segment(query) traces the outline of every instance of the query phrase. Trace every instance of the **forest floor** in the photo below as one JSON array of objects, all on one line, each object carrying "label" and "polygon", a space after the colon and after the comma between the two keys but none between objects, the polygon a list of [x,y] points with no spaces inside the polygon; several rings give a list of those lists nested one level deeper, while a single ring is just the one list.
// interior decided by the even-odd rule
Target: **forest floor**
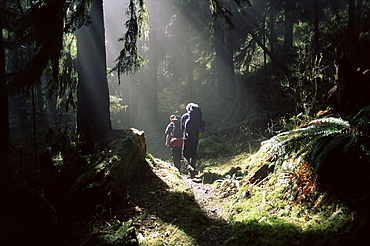
[{"label": "forest floor", "polygon": [[133,215],[131,218],[132,224],[136,229],[140,245],[202,245],[206,246],[225,245],[233,245],[234,238],[231,229],[226,220],[222,217],[223,213],[222,205],[225,199],[220,191],[211,184],[202,183],[200,179],[196,180],[191,180],[187,174],[180,174],[172,164],[156,159],[151,172],[144,175],[131,185],[129,194],[130,206],[123,212],[127,213],[127,210],[131,210]]}]

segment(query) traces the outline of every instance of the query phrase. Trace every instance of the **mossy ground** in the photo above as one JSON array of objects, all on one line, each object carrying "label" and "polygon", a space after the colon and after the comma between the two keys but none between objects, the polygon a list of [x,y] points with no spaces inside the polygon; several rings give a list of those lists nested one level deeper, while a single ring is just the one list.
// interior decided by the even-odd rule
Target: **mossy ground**
[{"label": "mossy ground", "polygon": [[[128,208],[123,208],[123,216],[116,221],[126,221],[135,229],[137,238],[140,245],[349,245],[352,241],[359,245],[366,245],[368,238],[359,236],[363,235],[365,221],[339,201],[333,200],[325,194],[317,194],[314,201],[295,202],[289,198],[291,185],[281,182],[281,176],[277,173],[271,173],[265,182],[252,186],[248,181],[264,158],[261,152],[253,155],[243,154],[233,157],[199,161],[199,169],[201,180],[209,173],[217,175],[217,179],[212,182],[196,183],[189,179],[186,174],[179,174],[172,164],[159,159],[151,158],[148,170],[143,170],[142,174],[130,187]],[[230,170],[237,167],[237,171],[230,175]]]},{"label": "mossy ground", "polygon": [[[300,186],[286,177],[286,173],[277,171],[271,172],[261,181],[253,183],[252,179],[259,168],[268,162],[269,156],[268,151],[262,147],[254,154],[242,153],[236,156],[199,159],[197,163],[200,178],[196,183],[187,176],[185,167],[180,174],[170,161],[164,161],[147,154],[147,164],[129,185],[126,199],[116,211],[106,211],[110,218],[96,216],[95,221],[83,228],[86,238],[82,239],[83,245],[118,245],[135,241],[140,245],[231,245],[235,246],[242,245],[347,245],[355,241],[357,245],[365,245],[369,240],[364,229],[367,222],[361,215],[347,208],[343,203],[316,189],[305,197],[299,191]],[[302,196],[297,201],[297,195]]]}]

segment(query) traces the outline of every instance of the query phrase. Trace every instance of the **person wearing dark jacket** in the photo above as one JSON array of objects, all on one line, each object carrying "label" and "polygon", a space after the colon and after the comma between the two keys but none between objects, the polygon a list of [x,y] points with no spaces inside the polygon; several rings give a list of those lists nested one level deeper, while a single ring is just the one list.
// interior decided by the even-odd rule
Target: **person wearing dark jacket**
[{"label": "person wearing dark jacket", "polygon": [[199,126],[193,127],[194,123],[192,124],[189,123],[191,119],[190,120],[191,112],[195,109],[193,108],[198,108],[200,109],[198,105],[194,103],[189,103],[186,107],[186,113],[182,115],[181,119],[183,131],[184,133],[184,138],[183,155],[187,162],[187,168],[189,171],[190,177],[193,179],[197,173],[196,170],[197,148],[198,146],[199,136]]}]

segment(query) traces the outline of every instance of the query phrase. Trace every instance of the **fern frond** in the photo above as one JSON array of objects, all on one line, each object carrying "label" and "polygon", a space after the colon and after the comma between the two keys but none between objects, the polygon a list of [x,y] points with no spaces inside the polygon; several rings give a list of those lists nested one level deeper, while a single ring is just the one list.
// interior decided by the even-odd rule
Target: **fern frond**
[{"label": "fern frond", "polygon": [[307,198],[315,196],[315,190],[320,185],[320,189],[337,192],[337,194],[347,198],[356,187],[365,187],[364,180],[368,180],[368,171],[370,160],[370,106],[362,109],[350,122],[339,118],[326,118],[314,120],[309,123],[305,127],[282,133],[264,142],[265,148],[268,147],[268,153],[272,156],[276,156],[272,165],[275,165],[275,171],[287,175],[290,183],[287,197],[298,203],[305,202]]},{"label": "fern frond", "polygon": [[316,127],[327,128],[328,126],[332,126],[336,128],[344,127],[345,128],[349,128],[350,126],[349,122],[340,118],[330,117],[326,117],[328,118],[317,119],[310,122],[308,123],[310,124],[307,125]]},{"label": "fern frond", "polygon": [[[281,133],[262,143],[269,149],[268,153],[271,155],[278,155],[278,158],[283,160],[289,157],[296,159],[301,158],[300,163],[304,160],[311,159],[316,159],[317,156],[320,156],[319,161],[327,155],[327,153],[322,151],[326,148],[327,151],[331,151],[334,146],[326,146],[330,143],[333,144],[339,143],[339,139],[342,139],[344,135],[347,136],[350,131],[350,124],[345,120],[338,118],[329,117],[327,118],[319,119],[311,121],[306,128],[300,128],[287,132]],[[316,163],[312,166],[315,167],[320,164]]]}]

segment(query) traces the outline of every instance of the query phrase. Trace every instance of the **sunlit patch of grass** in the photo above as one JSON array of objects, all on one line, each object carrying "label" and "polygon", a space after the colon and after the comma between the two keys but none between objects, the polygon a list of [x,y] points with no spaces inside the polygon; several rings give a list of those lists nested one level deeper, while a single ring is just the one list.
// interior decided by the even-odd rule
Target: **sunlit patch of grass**
[{"label": "sunlit patch of grass", "polygon": [[228,197],[224,205],[224,210],[225,216],[233,227],[237,240],[237,245],[325,245],[329,242],[334,243],[338,243],[341,239],[350,237],[348,231],[353,220],[353,214],[339,201],[327,198],[325,194],[320,195],[318,191],[312,198],[317,200],[304,200],[301,202],[297,202],[291,199],[292,195],[292,183],[281,183],[281,172],[270,173],[264,182],[257,185],[248,182],[258,168],[265,164],[268,155],[263,150],[258,153],[245,159],[240,162],[246,174],[245,178],[240,181],[240,187],[238,192]]},{"label": "sunlit patch of grass", "polygon": [[226,174],[228,172],[233,168],[239,167],[244,165],[244,161],[248,158],[249,154],[245,153],[243,153],[236,156],[230,157],[222,157],[215,159],[202,159],[198,161],[197,166],[198,170],[205,173],[206,172],[218,174],[222,176]]},{"label": "sunlit patch of grass", "polygon": [[[342,213],[338,216],[328,207],[323,207],[321,211],[316,212],[308,209],[303,205],[293,205],[282,197],[282,190],[269,189],[268,184],[263,187],[251,187],[249,197],[232,201],[226,205],[228,218],[238,238],[240,245],[248,244],[249,245],[267,245],[273,242],[273,245],[298,245],[300,244],[307,245],[311,242],[308,235],[312,235],[319,238],[321,237],[328,238],[328,235],[323,235],[326,233],[333,234],[342,230],[344,225],[351,221],[349,214]],[[320,239],[315,242],[324,242]],[[249,242],[252,238],[254,243]]]},{"label": "sunlit patch of grass", "polygon": [[190,245],[192,240],[182,229],[175,225],[170,223],[162,223],[154,230],[149,230],[143,231],[138,234],[138,240],[140,245]]},{"label": "sunlit patch of grass", "polygon": [[[288,179],[283,175],[285,171],[279,168],[269,173],[265,180],[251,185],[250,180],[261,166],[266,165],[271,154],[262,147],[259,152],[252,155],[246,153],[233,157],[227,157],[215,159],[202,159],[198,162],[200,174],[213,174],[219,177],[212,182],[215,192],[214,201],[223,205],[223,211],[222,218],[227,220],[233,231],[234,245],[346,245],[341,242],[352,239],[351,233],[356,232],[354,221],[355,215],[339,201],[331,198],[326,194],[316,190],[303,199],[297,200],[295,196],[305,194],[296,192],[299,187],[295,183],[296,179]],[[200,234],[194,229],[194,225],[206,224],[208,219],[196,202],[190,188],[185,185],[177,170],[172,164],[155,159],[154,172],[169,185],[164,191],[157,194],[163,205],[155,211],[159,218],[163,218],[154,230],[148,230],[142,236],[141,245],[194,245],[194,239]],[[293,159],[290,164],[294,165]],[[230,172],[233,168],[235,172]]]}]

